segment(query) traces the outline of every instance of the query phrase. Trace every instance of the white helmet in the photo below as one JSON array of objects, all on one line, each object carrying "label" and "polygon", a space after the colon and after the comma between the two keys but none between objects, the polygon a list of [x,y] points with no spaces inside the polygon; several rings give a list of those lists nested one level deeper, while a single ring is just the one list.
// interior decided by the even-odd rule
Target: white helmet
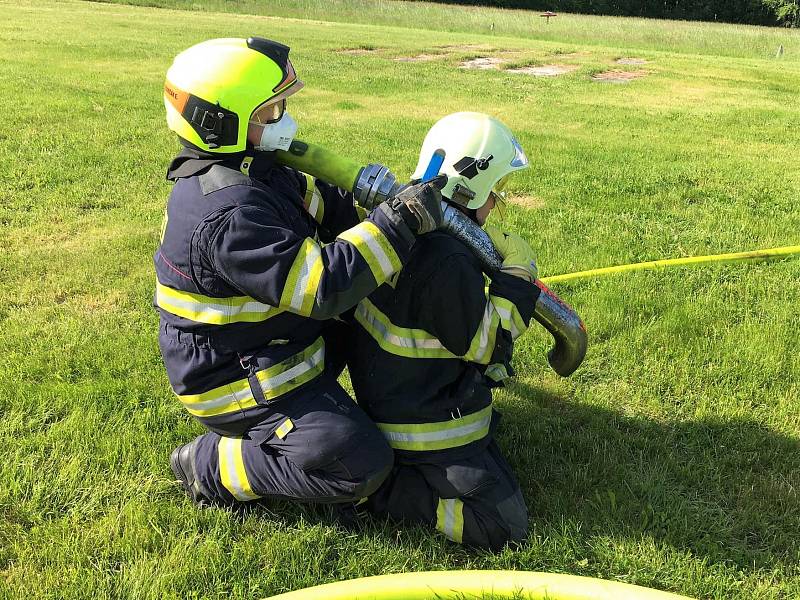
[{"label": "white helmet", "polygon": [[508,127],[498,120],[483,113],[469,112],[460,112],[445,116],[432,126],[423,143],[418,163],[412,178],[421,180],[437,151],[444,151],[444,160],[439,172],[450,177],[441,194],[455,203],[470,209],[477,209],[484,205],[492,191],[500,193],[505,186],[511,173],[528,167],[528,158]]}]

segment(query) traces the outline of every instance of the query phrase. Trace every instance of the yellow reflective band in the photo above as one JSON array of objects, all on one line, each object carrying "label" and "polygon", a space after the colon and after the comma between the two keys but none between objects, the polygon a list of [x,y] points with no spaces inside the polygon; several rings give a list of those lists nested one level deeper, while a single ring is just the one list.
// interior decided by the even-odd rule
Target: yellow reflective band
[{"label": "yellow reflective band", "polygon": [[324,267],[320,247],[312,238],[305,238],[290,269],[280,301],[281,307],[303,316],[309,316],[313,308]]},{"label": "yellow reflective band", "polygon": [[304,207],[307,211],[317,223],[322,224],[324,213],[324,203],[318,189],[315,184],[315,180],[311,175],[305,174],[307,184],[304,200]]},{"label": "yellow reflective band", "polygon": [[259,302],[249,296],[218,298],[177,290],[164,285],[156,281],[156,303],[158,307],[174,315],[196,322],[215,325],[223,325],[242,322],[260,322],[282,313],[283,309]]},{"label": "yellow reflective band", "polygon": [[489,432],[492,414],[492,407],[490,405],[481,410],[463,417],[442,422],[414,424],[376,423],[393,449],[412,451],[431,451],[459,447],[484,438]]},{"label": "yellow reflective band", "polygon": [[464,524],[463,515],[463,502],[459,499],[446,499],[440,498],[437,507],[437,518],[436,529],[441,532],[449,539],[457,543],[461,544],[463,539],[463,528]]},{"label": "yellow reflective band", "polygon": [[276,436],[280,439],[284,439],[287,434],[294,429],[294,425],[291,419],[287,418],[275,431]]},{"label": "yellow reflective band", "polygon": [[396,355],[412,358],[459,358],[447,350],[438,339],[422,329],[403,328],[395,325],[368,299],[364,299],[357,307],[355,313],[355,318],[379,345],[383,350]]},{"label": "yellow reflective band", "polygon": [[317,377],[324,369],[324,355],[325,351],[324,340],[320,337],[302,352],[298,353],[267,369],[257,372],[256,376],[266,399],[270,400],[278,397]]},{"label": "yellow reflective band", "polygon": [[179,399],[190,414],[199,417],[210,417],[242,410],[256,406],[256,402],[247,379],[243,379],[211,390],[200,394],[188,395],[178,395]]},{"label": "yellow reflective band", "polygon": [[[257,372],[256,376],[266,399],[272,400],[317,377],[324,369],[324,340],[320,337],[312,344],[302,351],[267,369]],[[249,409],[258,404],[252,392],[248,379],[242,379],[199,394],[189,395],[178,395],[178,398],[191,415],[206,418]]]},{"label": "yellow reflective band", "polygon": [[527,328],[516,305],[508,299],[492,295],[489,298],[500,318],[500,322],[502,327],[511,333],[513,340],[516,340]]},{"label": "yellow reflective band", "polygon": [[220,475],[222,484],[237,500],[246,501],[261,498],[252,489],[246,474],[242,453],[242,438],[235,438],[221,437],[218,446]]},{"label": "yellow reflective band", "polygon": [[351,243],[367,263],[377,283],[381,284],[394,273],[402,268],[402,264],[397,254],[388,239],[376,225],[369,221],[365,221],[339,234],[337,238]]},{"label": "yellow reflective band", "polygon": [[463,358],[470,361],[480,364],[489,364],[495,345],[497,330],[500,322],[500,318],[491,301],[488,301],[485,309],[483,318],[473,339],[469,349]]}]

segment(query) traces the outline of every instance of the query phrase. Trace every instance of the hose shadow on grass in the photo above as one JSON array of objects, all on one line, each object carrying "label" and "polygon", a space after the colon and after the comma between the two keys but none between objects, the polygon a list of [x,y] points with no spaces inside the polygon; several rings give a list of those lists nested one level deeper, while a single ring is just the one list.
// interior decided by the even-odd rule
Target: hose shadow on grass
[{"label": "hose shadow on grass", "polygon": [[509,401],[503,403],[504,420],[497,438],[518,476],[529,507],[531,520],[542,531],[561,529],[567,521],[585,533],[639,539],[648,537],[715,562],[732,563],[743,569],[772,568],[776,562],[795,563],[800,535],[800,508],[797,491],[800,486],[800,441],[770,430],[753,420],[706,420],[687,422],[661,422],[642,416],[631,416],[615,410],[571,402],[525,383],[515,382],[505,392]]}]

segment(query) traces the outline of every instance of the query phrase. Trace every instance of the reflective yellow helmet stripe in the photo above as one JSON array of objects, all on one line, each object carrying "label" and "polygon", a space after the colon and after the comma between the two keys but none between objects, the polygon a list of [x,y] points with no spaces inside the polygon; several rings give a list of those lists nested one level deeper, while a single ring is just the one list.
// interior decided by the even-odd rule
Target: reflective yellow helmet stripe
[{"label": "reflective yellow helmet stripe", "polygon": [[367,263],[377,283],[381,284],[393,274],[401,269],[402,264],[396,252],[388,239],[376,225],[369,221],[365,221],[339,234],[337,238],[351,243]]},{"label": "reflective yellow helmet stripe", "polygon": [[485,408],[463,417],[442,422],[414,424],[376,423],[391,446],[396,449],[410,451],[432,451],[459,447],[484,438],[489,434],[492,412],[492,408],[490,404]]},{"label": "reflective yellow helmet stripe", "polygon": [[158,307],[172,314],[192,321],[215,325],[222,325],[243,322],[261,322],[281,313],[283,309],[259,302],[251,297],[245,296],[222,298],[217,298],[175,289],[156,281],[156,303]]},{"label": "reflective yellow helmet stripe", "polygon": [[449,499],[440,498],[438,502],[436,529],[441,532],[450,540],[460,544],[462,543],[464,522],[463,513],[463,501],[457,498]]},{"label": "reflective yellow helmet stripe", "polygon": [[303,316],[309,316],[313,309],[324,267],[320,247],[312,238],[306,238],[302,244],[291,267],[285,283],[280,301],[280,305],[290,311]]},{"label": "reflective yellow helmet stripe", "polygon": [[223,486],[239,501],[247,501],[261,498],[252,489],[246,473],[242,452],[242,438],[235,438],[221,437],[218,446],[220,475]]},{"label": "reflective yellow helmet stripe", "polygon": [[[279,397],[319,376],[324,371],[324,341],[322,336],[302,351],[269,368],[255,373],[265,399],[271,400]],[[199,394],[176,395],[189,413],[197,417],[206,418],[245,410],[258,405],[253,395],[249,380],[245,378]]]}]

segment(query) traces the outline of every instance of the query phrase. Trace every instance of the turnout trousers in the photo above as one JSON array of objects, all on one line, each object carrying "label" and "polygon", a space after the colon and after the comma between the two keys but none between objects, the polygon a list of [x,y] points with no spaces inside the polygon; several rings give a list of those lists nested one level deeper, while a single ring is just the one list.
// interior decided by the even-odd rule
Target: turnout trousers
[{"label": "turnout trousers", "polygon": [[433,527],[454,542],[497,551],[510,542],[522,542],[527,538],[528,528],[527,508],[514,474],[493,439],[486,448],[467,458],[451,460],[443,459],[403,464],[399,458],[390,475],[380,488],[364,505],[372,513],[408,523],[418,523]]},{"label": "turnout trousers", "polygon": [[263,498],[280,498],[313,503],[338,503],[353,502],[366,497],[378,488],[392,468],[393,456],[392,450],[379,430],[331,375],[324,375],[301,396],[275,402],[273,414],[239,437],[225,437],[213,432],[203,434],[195,440],[195,473],[203,494],[214,503],[226,504]]}]

